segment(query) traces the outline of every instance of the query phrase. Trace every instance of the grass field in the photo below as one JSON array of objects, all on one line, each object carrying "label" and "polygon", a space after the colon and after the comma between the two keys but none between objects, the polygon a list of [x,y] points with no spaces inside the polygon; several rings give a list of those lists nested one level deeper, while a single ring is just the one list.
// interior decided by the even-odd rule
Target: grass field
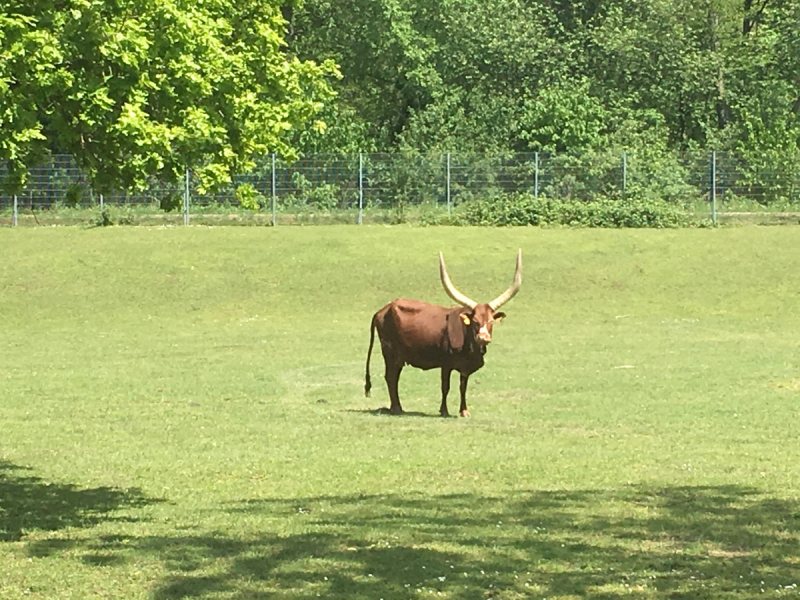
[{"label": "grass field", "polygon": [[[754,227],[661,231],[372,227],[268,228],[0,228],[0,598],[421,598],[778,598],[800,594],[800,268],[800,227]],[[443,250],[455,285],[478,301],[494,297],[510,283],[517,247],[524,252],[524,284],[495,333],[485,367],[470,379],[470,419],[438,417],[439,373],[405,369],[399,385],[406,416],[390,417],[376,410],[388,404],[379,352],[373,354],[373,397],[362,396],[371,313],[398,296],[449,304],[438,280],[437,251]]]}]

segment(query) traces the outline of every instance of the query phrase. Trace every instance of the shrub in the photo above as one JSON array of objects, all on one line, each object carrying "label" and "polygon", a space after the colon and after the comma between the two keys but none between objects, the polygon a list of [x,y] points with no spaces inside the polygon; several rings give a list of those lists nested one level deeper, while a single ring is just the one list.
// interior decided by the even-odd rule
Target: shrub
[{"label": "shrub", "polygon": [[292,182],[297,191],[298,199],[300,204],[313,207],[319,210],[331,212],[340,206],[340,190],[338,185],[327,183],[314,184],[302,172],[296,172],[292,174]]},{"label": "shrub", "polygon": [[530,194],[515,194],[480,200],[467,205],[464,214],[465,223],[472,225],[510,226],[564,225],[576,227],[647,228],[665,228],[692,225],[690,214],[680,206],[656,199],[636,198],[618,198],[600,197],[592,201],[569,200],[560,201],[545,197],[535,197]]},{"label": "shrub", "polygon": [[184,200],[183,198],[183,194],[179,192],[174,192],[160,198],[159,204],[161,209],[166,212],[170,212],[182,209]]},{"label": "shrub", "polygon": [[106,227],[116,225],[136,225],[136,216],[128,209],[121,209],[113,206],[105,205],[92,216],[88,223],[90,227]]},{"label": "shrub", "polygon": [[331,211],[337,208],[338,204],[338,198],[339,190],[337,186],[332,184],[321,184],[316,187],[310,188],[306,191],[307,201],[316,206],[321,210],[327,211]]},{"label": "shrub", "polygon": [[118,216],[117,221],[117,225],[130,225],[128,226],[136,225],[136,218],[134,214],[129,210],[125,210],[123,213]]},{"label": "shrub", "polygon": [[235,195],[240,207],[246,210],[258,211],[265,201],[263,195],[259,193],[253,185],[248,183],[237,186],[235,191]]},{"label": "shrub", "polygon": [[92,224],[96,227],[101,227],[112,226],[114,223],[110,213],[107,207],[101,208],[92,221]]}]

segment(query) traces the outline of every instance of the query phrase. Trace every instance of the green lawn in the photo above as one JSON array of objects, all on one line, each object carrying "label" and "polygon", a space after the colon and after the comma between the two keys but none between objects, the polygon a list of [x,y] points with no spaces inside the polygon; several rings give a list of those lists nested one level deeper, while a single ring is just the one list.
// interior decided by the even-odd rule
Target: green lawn
[{"label": "green lawn", "polygon": [[[451,598],[775,598],[800,594],[800,267],[800,227],[753,227],[657,231],[322,226],[285,228],[1,228],[0,238],[0,598]],[[379,351],[373,353],[373,398],[362,396],[371,314],[398,296],[450,304],[438,279],[437,251],[443,250],[455,285],[471,297],[487,301],[509,286],[517,247],[524,252],[524,284],[495,333],[485,367],[470,379],[470,418],[439,418],[439,373],[405,369],[399,384],[406,416],[391,417],[376,410],[388,404]],[[451,413],[457,408],[457,384],[450,398]]]}]

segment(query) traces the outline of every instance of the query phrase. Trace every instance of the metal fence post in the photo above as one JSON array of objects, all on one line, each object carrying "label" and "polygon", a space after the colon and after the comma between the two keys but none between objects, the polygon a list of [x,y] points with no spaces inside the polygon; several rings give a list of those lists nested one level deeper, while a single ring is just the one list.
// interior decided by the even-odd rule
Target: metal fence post
[{"label": "metal fence post", "polygon": [[626,192],[627,182],[627,152],[623,150],[622,155],[622,193],[624,196]]},{"label": "metal fence post", "polygon": [[15,194],[13,197],[13,207],[12,222],[12,226],[16,227],[18,224],[18,196]]},{"label": "metal fence post", "polygon": [[189,213],[190,191],[190,171],[187,167],[185,177],[184,205],[184,225],[187,226],[189,225]]},{"label": "metal fence post", "polygon": [[272,227],[276,226],[276,162],[275,153],[271,153],[271,198],[272,220]]},{"label": "metal fence post", "polygon": [[363,222],[363,157],[362,153],[359,153],[359,206],[358,223],[360,226]]},{"label": "metal fence post", "polygon": [[712,221],[715,226],[717,222],[716,189],[716,151],[712,151],[711,172],[711,193],[712,215]]},{"label": "metal fence post", "polygon": [[451,212],[451,157],[450,153],[447,153],[446,174],[446,195],[447,209],[449,215]]},{"label": "metal fence post", "polygon": [[534,153],[534,165],[535,169],[534,174],[534,195],[537,199],[539,195],[539,153],[538,151]]}]

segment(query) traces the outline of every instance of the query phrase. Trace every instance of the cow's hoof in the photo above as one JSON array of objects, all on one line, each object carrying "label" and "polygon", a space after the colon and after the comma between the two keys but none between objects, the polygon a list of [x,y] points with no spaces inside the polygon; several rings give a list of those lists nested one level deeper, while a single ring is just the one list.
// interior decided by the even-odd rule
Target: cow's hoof
[{"label": "cow's hoof", "polygon": [[403,409],[399,407],[391,407],[389,410],[390,413],[394,415],[400,415],[404,413]]},{"label": "cow's hoof", "polygon": [[461,417],[468,417],[470,416],[470,412],[466,409],[462,410],[460,412]]},{"label": "cow's hoof", "polygon": [[448,411],[440,411],[440,416],[444,418],[446,418],[450,416]]}]

